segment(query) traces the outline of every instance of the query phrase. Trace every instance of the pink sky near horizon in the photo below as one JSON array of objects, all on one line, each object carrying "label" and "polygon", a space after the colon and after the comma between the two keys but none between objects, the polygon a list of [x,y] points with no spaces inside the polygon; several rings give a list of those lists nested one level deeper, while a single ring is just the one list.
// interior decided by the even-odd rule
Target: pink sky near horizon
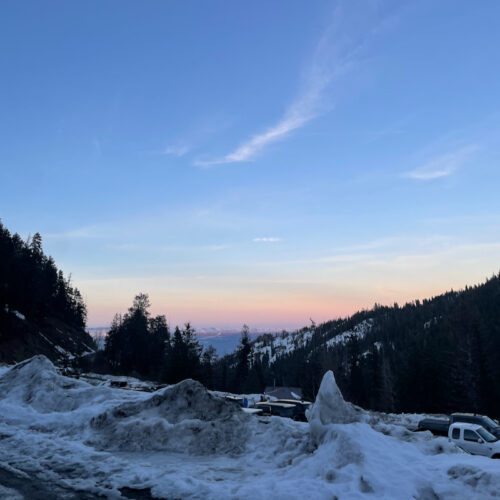
[{"label": "pink sky near horizon", "polygon": [[[457,290],[469,285],[476,284],[483,280],[477,280],[473,282],[456,280],[442,285],[438,283],[404,289],[398,287],[379,286],[376,294],[367,293],[357,294],[347,290],[345,295],[332,293],[321,295],[289,292],[281,296],[274,294],[263,294],[262,298],[246,294],[234,295],[229,299],[227,293],[221,293],[215,290],[211,296],[195,297],[186,302],[181,298],[176,299],[162,291],[154,290],[149,295],[152,305],[150,310],[153,315],[164,314],[170,326],[180,325],[189,322],[196,328],[239,329],[244,324],[256,329],[296,329],[309,325],[312,318],[316,324],[330,320],[351,315],[360,310],[372,308],[375,303],[391,306],[396,302],[400,304],[432,297],[453,289]],[[135,293],[127,294],[122,289],[98,298],[94,296],[88,302],[88,327],[107,327],[116,313],[125,313],[132,302]],[[148,289],[139,290],[148,293]]]}]

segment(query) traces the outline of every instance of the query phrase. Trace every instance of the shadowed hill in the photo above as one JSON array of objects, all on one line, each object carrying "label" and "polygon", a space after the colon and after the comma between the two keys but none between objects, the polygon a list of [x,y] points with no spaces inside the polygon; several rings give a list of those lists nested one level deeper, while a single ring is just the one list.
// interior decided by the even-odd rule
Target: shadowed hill
[{"label": "shadowed hill", "polygon": [[[265,385],[300,386],[306,398],[315,398],[322,376],[328,370],[333,370],[342,391],[350,401],[367,408],[385,411],[432,412],[471,411],[500,416],[500,390],[496,381],[500,379],[500,274],[492,277],[482,284],[459,291],[451,291],[429,299],[389,307],[376,305],[371,309],[358,312],[350,317],[331,321],[275,336],[268,334],[257,338],[252,344],[247,382],[249,392],[261,391]],[[229,373],[237,362],[238,352],[221,360]]]},{"label": "shadowed hill", "polygon": [[56,266],[54,260],[43,253],[41,236],[37,233],[24,242],[18,234],[12,234],[0,223],[0,362],[17,362],[37,354],[43,354],[55,361],[68,360],[93,350],[94,343],[91,337],[85,332],[86,308],[80,293]]}]

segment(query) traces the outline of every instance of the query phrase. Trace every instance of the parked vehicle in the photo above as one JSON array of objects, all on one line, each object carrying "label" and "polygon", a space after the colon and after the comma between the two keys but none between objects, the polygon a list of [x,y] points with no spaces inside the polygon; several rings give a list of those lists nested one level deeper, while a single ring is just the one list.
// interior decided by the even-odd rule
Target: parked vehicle
[{"label": "parked vehicle", "polygon": [[449,440],[457,445],[465,451],[472,454],[485,456],[498,459],[500,458],[500,442],[498,438],[479,425],[470,423],[460,423],[452,423],[449,428]]},{"label": "parked vehicle", "polygon": [[464,413],[453,413],[450,417],[450,425],[457,422],[461,422],[475,424],[482,426],[485,429],[499,439],[500,439],[500,426],[497,422],[486,416]]},{"label": "parked vehicle", "polygon": [[292,418],[294,417],[294,409],[296,405],[272,401],[274,402],[260,402],[255,405],[256,408],[262,409],[264,415],[276,415],[276,416]]},{"label": "parked vehicle", "polygon": [[433,434],[443,436],[448,436],[448,432],[450,424],[448,420],[440,419],[426,418],[419,421],[417,429],[419,431],[423,431],[427,430],[432,432]]},{"label": "parked vehicle", "polygon": [[487,416],[465,413],[454,413],[447,419],[442,419],[426,418],[421,420],[418,424],[417,430],[420,431],[428,430],[437,435],[447,436],[450,425],[459,422],[479,425],[499,439],[500,439],[500,428],[499,424]]},{"label": "parked vehicle", "polygon": [[306,416],[306,410],[310,407],[312,403],[308,401],[289,399],[279,399],[274,402],[281,403],[290,404],[294,405],[293,416],[294,420],[306,422],[307,421]]}]

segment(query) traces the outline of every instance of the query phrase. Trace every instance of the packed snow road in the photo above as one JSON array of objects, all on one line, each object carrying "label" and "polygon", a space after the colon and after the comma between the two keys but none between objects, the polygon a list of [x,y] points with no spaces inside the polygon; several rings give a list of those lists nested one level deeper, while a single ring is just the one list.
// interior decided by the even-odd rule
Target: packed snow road
[{"label": "packed snow road", "polygon": [[44,356],[37,356],[0,373],[0,499],[27,499],[159,498],[168,499],[247,499],[259,497],[288,500],[309,498],[342,500],[368,498],[433,500],[440,499],[478,499],[498,498],[500,490],[500,462],[486,458],[467,455],[443,438],[435,438],[429,433],[412,433],[406,428],[419,417],[377,414],[364,411],[344,402],[331,372],[326,374],[315,403],[309,413],[309,424],[276,417],[260,418],[244,413],[235,405],[211,393],[198,383],[188,380],[150,394],[91,384],[62,376]]},{"label": "packed snow road", "polygon": [[20,471],[15,471],[4,468],[0,465],[0,498],[7,500],[22,500],[26,499],[33,500],[46,500],[50,499],[59,500],[71,500],[75,499],[82,500],[102,500],[102,496],[81,492],[74,491],[70,488],[65,488],[57,484],[40,480]]}]

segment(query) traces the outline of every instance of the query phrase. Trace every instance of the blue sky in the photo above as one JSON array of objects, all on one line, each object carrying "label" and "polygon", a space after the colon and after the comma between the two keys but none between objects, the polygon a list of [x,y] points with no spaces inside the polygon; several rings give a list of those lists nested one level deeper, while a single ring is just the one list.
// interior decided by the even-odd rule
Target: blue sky
[{"label": "blue sky", "polygon": [[294,327],[347,314],[376,303],[402,302],[479,282],[500,269],[500,123],[500,4],[496,1],[387,2],[369,1],[180,2],[172,1],[1,2],[0,11],[0,137],[0,216],[7,227],[25,237],[39,230],[46,250],[73,279],[88,301],[90,326],[108,324],[115,312],[124,312],[137,292],[150,292],[154,312],[165,313],[173,324],[190,320],[197,326],[235,327],[245,322],[253,326]]}]

